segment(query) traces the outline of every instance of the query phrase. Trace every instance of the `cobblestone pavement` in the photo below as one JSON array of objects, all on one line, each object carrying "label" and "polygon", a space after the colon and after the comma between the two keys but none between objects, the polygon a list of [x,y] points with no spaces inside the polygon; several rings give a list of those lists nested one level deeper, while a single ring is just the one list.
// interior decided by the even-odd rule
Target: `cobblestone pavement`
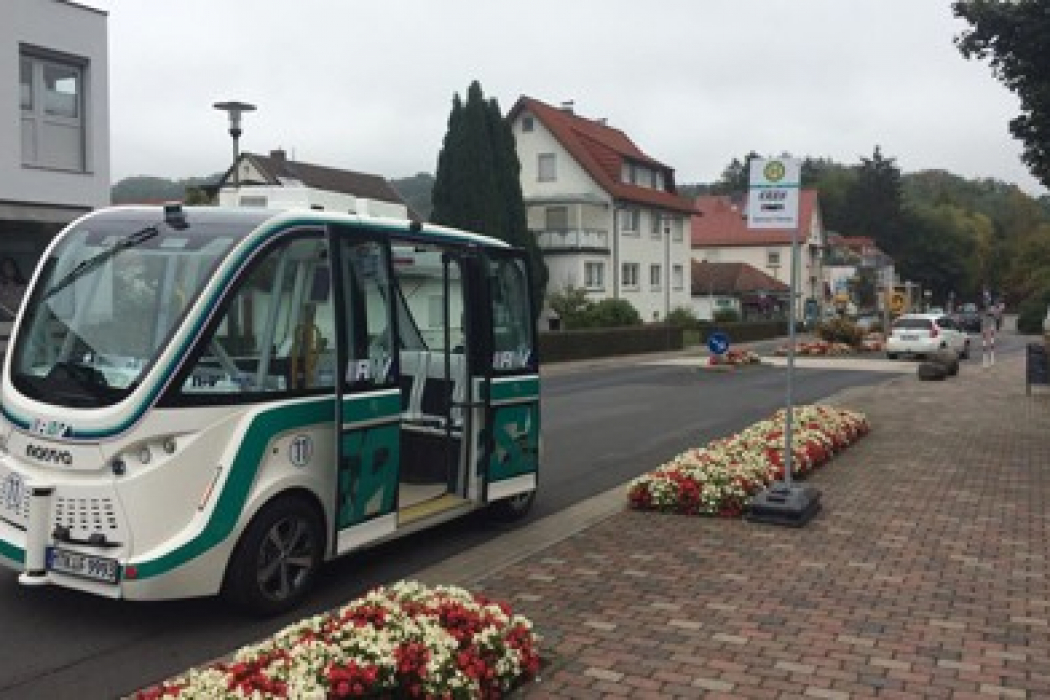
[{"label": "cobblestone pavement", "polygon": [[1050,698],[1050,400],[1046,390],[1025,394],[1023,355],[1001,356],[993,368],[981,368],[980,359],[964,363],[958,378],[922,383],[913,373],[838,394],[828,402],[867,413],[874,431],[806,480],[823,492],[823,512],[804,528],[786,528],[729,520],[629,511],[623,505],[623,490],[603,496],[606,509],[583,515],[575,532],[516,561],[499,563],[476,551],[486,572],[470,579],[469,566],[459,570],[461,581],[507,602],[536,623],[547,663],[540,680],[519,693],[526,698],[669,697],[778,698]]}]

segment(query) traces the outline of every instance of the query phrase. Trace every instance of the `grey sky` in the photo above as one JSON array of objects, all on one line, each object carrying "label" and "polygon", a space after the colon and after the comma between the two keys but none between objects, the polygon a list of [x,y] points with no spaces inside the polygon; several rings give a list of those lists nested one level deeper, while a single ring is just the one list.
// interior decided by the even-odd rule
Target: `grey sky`
[{"label": "grey sky", "polygon": [[281,146],[300,160],[395,177],[434,171],[453,96],[476,78],[506,112],[522,93],[554,105],[572,98],[580,115],[604,118],[630,136],[643,151],[675,168],[678,183],[714,181],[731,159],[749,152],[821,156],[852,165],[879,145],[905,172],[936,168],[971,177],[991,177],[1015,183],[1034,195],[1046,193],[1019,160],[1020,145],[1009,136],[1007,123],[1017,112],[1017,98],[993,79],[987,64],[964,60],[951,41],[965,26],[951,16],[950,0],[537,0],[525,3],[472,0],[220,0],[80,0],[109,12],[113,179],[139,174],[181,177],[213,173],[228,166],[231,149],[225,116],[210,107],[216,100],[237,99],[257,104],[259,110],[245,117],[242,149],[262,153]]}]

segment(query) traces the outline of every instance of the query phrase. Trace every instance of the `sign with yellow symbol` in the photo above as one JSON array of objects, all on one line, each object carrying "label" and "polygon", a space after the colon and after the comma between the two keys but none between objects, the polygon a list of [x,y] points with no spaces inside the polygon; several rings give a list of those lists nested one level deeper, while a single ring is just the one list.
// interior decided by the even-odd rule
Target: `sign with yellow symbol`
[{"label": "sign with yellow symbol", "polygon": [[895,291],[890,294],[890,309],[896,314],[903,313],[906,305],[906,298],[904,293]]},{"label": "sign with yellow symbol", "polygon": [[750,174],[748,204],[747,211],[748,229],[798,229],[798,219],[801,161],[792,158],[766,159],[753,158],[750,163]]}]

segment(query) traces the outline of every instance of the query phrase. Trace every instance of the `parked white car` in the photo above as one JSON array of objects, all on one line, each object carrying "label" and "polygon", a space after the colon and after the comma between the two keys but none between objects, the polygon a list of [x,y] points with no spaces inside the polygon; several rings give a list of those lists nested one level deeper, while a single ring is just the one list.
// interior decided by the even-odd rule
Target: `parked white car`
[{"label": "parked white car", "polygon": [[896,319],[891,325],[891,334],[887,337],[885,348],[887,358],[894,359],[901,355],[924,356],[932,352],[942,349],[954,350],[962,360],[970,356],[970,337],[949,316],[940,314],[905,314]]}]

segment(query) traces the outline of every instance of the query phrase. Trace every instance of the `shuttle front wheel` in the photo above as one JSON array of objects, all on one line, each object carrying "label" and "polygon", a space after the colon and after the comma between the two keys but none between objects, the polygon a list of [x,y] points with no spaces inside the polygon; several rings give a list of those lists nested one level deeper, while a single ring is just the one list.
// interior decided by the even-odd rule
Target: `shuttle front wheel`
[{"label": "shuttle front wheel", "polygon": [[323,559],[324,538],[321,518],[314,507],[306,499],[295,497],[283,497],[269,504],[257,513],[243,534],[231,558],[224,587],[224,593],[231,602],[252,612],[268,615],[276,614],[293,608],[307,595],[313,584]]}]

